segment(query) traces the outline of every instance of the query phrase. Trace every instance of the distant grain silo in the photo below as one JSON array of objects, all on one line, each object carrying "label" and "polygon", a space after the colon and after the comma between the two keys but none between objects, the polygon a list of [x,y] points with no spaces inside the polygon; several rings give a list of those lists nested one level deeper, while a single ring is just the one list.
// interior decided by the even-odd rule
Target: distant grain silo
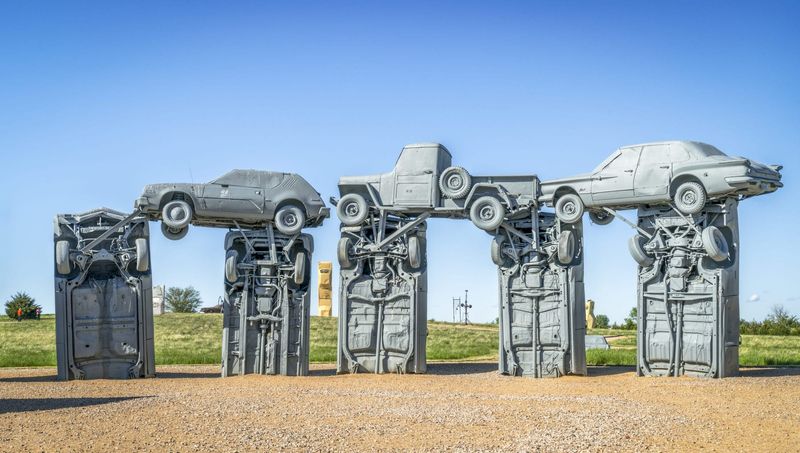
[{"label": "distant grain silo", "polygon": [[154,286],[152,291],[153,311],[153,315],[158,315],[162,314],[166,311],[165,302],[165,298],[166,288],[164,284],[159,286]]},{"label": "distant grain silo", "polygon": [[332,283],[331,281],[332,265],[331,261],[320,261],[318,264],[318,315],[321,317],[332,317]]}]

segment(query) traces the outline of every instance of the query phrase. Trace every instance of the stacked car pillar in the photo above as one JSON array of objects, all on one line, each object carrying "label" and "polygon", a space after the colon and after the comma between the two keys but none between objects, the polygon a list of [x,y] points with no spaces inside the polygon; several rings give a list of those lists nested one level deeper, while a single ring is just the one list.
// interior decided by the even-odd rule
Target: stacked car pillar
[{"label": "stacked car pillar", "polygon": [[80,214],[65,214],[56,216],[54,226],[55,270],[56,346],[58,376],[59,380],[105,378],[134,378],[155,376],[154,359],[152,297],[152,284],[149,253],[149,230],[146,218],[102,208]]},{"label": "stacked car pillar", "polygon": [[[425,234],[426,224],[419,218],[404,218],[382,211],[379,217],[370,216],[355,224],[342,225],[337,255],[340,267],[339,328],[337,362],[337,372],[342,373],[370,372],[375,373],[424,373],[426,369],[426,337],[427,275]],[[343,197],[339,206],[350,207],[351,198]]]},{"label": "stacked car pillar", "polygon": [[561,222],[553,213],[535,212],[529,218],[510,221],[504,224],[492,241],[491,250],[492,261],[498,266],[500,309],[499,371],[503,374],[539,377],[557,377],[568,374],[586,375],[583,267],[582,224],[580,220],[573,223]]},{"label": "stacked car pillar", "polygon": [[225,291],[223,303],[223,376],[250,374],[277,374],[295,376],[308,374],[309,354],[309,329],[310,311],[309,271],[313,249],[313,238],[307,234],[286,235],[276,232],[271,225],[262,230],[233,230],[225,236]]},{"label": "stacked car pillar", "polygon": [[685,214],[668,207],[640,208],[638,212],[638,234],[630,239],[630,252],[638,264],[638,287],[637,310],[638,320],[637,375],[673,376],[690,375],[721,378],[738,374],[739,319],[738,278],[738,234],[737,201],[731,197],[720,201],[706,204],[697,213]]}]

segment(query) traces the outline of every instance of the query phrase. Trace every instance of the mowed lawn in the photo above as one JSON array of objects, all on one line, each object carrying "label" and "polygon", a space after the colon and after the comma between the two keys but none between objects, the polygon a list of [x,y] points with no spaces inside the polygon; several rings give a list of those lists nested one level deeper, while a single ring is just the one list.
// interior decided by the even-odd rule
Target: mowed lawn
[{"label": "mowed lawn", "polygon": [[[155,317],[155,351],[157,364],[215,364],[221,362],[222,316],[218,314],[166,314]],[[20,322],[6,318],[0,319],[0,366],[7,367],[42,366],[56,366],[54,315],[46,315],[40,320],[28,320]],[[466,326],[450,323],[428,322],[427,358],[431,361],[444,360],[451,361],[484,359],[497,360],[498,336],[497,326],[492,324],[475,324]],[[745,366],[800,365],[800,336],[761,336],[743,335],[740,350],[740,365]],[[612,350],[587,350],[587,362],[591,365],[635,365],[636,340],[634,331],[604,329],[588,332],[607,336]],[[311,317],[310,358],[312,362],[332,362],[336,361],[337,335],[337,318]]]}]

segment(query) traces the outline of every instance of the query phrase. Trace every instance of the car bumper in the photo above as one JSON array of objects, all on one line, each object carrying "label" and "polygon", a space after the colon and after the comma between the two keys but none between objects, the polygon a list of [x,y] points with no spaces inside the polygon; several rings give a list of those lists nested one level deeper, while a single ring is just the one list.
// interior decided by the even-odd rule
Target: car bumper
[{"label": "car bumper", "polygon": [[781,182],[776,180],[770,180],[749,176],[736,176],[732,177],[726,177],[725,180],[727,184],[738,192],[751,195],[772,192],[784,186]]},{"label": "car bumper", "polygon": [[151,211],[157,208],[151,201],[148,197],[142,196],[135,200],[134,204],[134,208],[143,212]]}]

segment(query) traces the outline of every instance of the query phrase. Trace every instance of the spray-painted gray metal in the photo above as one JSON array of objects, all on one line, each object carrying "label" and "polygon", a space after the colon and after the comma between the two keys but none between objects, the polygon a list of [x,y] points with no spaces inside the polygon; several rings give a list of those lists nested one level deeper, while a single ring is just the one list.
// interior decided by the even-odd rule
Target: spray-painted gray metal
[{"label": "spray-painted gray metal", "polygon": [[269,224],[265,230],[232,230],[225,237],[226,258],[224,279],[222,373],[223,377],[255,373],[297,376],[308,374],[309,356],[310,266],[313,250],[313,238],[307,234],[285,235],[277,232]]},{"label": "spray-painted gray metal", "polygon": [[176,240],[186,236],[190,223],[198,226],[263,228],[272,223],[282,234],[291,235],[299,233],[304,226],[320,226],[322,221],[329,216],[329,210],[324,204],[318,192],[299,174],[253,170],[233,170],[207,184],[181,183],[153,184],[145,186],[143,193],[135,202],[135,207],[153,220],[162,220],[162,232],[167,238]]},{"label": "spray-painted gray metal", "polygon": [[106,208],[101,208],[84,213],[57,215],[54,222],[56,335],[58,379],[128,378],[151,377],[155,375],[154,360],[152,301],[152,283],[149,253],[149,229],[147,219],[135,213],[128,215]]},{"label": "spray-painted gray metal", "polygon": [[[478,227],[496,236],[492,253],[500,269],[501,302],[506,318],[502,322],[501,371],[516,375],[555,376],[570,373],[585,374],[582,266],[582,228],[580,223],[569,225],[556,222],[554,214],[538,213],[538,180],[535,175],[512,176],[473,176],[461,167],[452,166],[452,154],[441,144],[427,143],[405,146],[392,171],[376,176],[340,177],[337,213],[342,223],[338,254],[341,270],[338,372],[425,372],[426,299],[425,220],[430,217],[468,218]],[[549,267],[547,260],[557,256],[560,248],[561,260]],[[546,336],[559,338],[554,344]],[[534,272],[534,262],[541,268]]]},{"label": "spray-painted gray metal", "polygon": [[540,201],[555,207],[559,218],[567,222],[576,221],[587,208],[593,222],[600,224],[609,223],[614,218],[601,208],[608,207],[616,209],[635,208],[641,205],[672,204],[684,214],[698,214],[707,201],[735,197],[745,198],[775,191],[782,186],[780,170],[781,165],[764,165],[745,158],[728,156],[718,149],[705,143],[686,141],[670,141],[621,147],[591,172],[573,177],[543,182]]},{"label": "spray-painted gray metal", "polygon": [[607,350],[611,349],[610,345],[606,339],[603,335],[585,335],[585,350],[596,349]]},{"label": "spray-painted gray metal", "polygon": [[337,255],[341,271],[337,371],[341,373],[371,372],[422,373],[426,372],[426,309],[427,305],[426,216],[414,217],[400,217],[383,212],[379,222],[369,222],[352,226],[342,225]]},{"label": "spray-painted gray metal", "polygon": [[719,202],[707,204],[698,214],[686,215],[669,208],[640,208],[638,212],[638,226],[641,232],[630,239],[630,252],[639,265],[638,275],[637,330],[637,371],[639,375],[678,376],[683,374],[710,377],[734,376],[738,374],[739,322],[739,237],[736,199],[729,198]]},{"label": "spray-painted gray metal", "polygon": [[581,222],[567,223],[559,221],[553,213],[535,212],[527,219],[505,222],[491,242],[491,258],[498,267],[500,310],[499,372],[513,376],[526,375],[537,377],[557,377],[568,374],[586,375],[586,365],[584,339],[585,333],[583,269],[583,239]]}]

